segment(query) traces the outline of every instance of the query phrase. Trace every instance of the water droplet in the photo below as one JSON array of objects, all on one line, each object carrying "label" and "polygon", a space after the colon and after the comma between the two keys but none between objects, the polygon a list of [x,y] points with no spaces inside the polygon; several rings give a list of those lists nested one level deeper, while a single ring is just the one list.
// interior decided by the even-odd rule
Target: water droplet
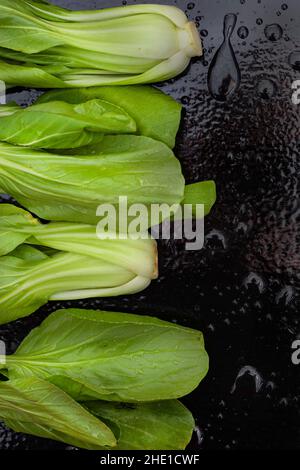
[{"label": "water droplet", "polygon": [[246,288],[248,288],[252,286],[257,288],[260,293],[262,293],[263,292],[265,288],[265,284],[263,279],[255,273],[250,273],[245,279],[243,283]]},{"label": "water droplet", "polygon": [[276,24],[271,24],[266,26],[264,32],[267,39],[273,42],[277,41],[281,38],[283,34],[283,30],[280,25]]},{"label": "water droplet", "polygon": [[195,426],[194,430],[196,434],[197,438],[198,445],[201,445],[204,439],[204,436],[202,430],[198,427],[200,426]]},{"label": "water droplet", "polygon": [[236,231],[241,233],[242,234],[246,234],[248,230],[248,228],[247,224],[243,222],[239,222],[237,226]]},{"label": "water droplet", "polygon": [[283,406],[284,407],[288,406],[288,400],[287,398],[283,398],[279,401],[279,405]]},{"label": "water droplet", "polygon": [[246,0],[240,0],[241,5],[242,4],[246,4],[245,3]]},{"label": "water droplet", "polygon": [[195,6],[195,3],[191,2],[187,4],[187,8],[188,10],[192,10]]},{"label": "water droplet", "polygon": [[282,4],[281,9],[284,11],[288,9],[288,5],[286,4]]},{"label": "water droplet", "polygon": [[242,39],[246,39],[248,37],[249,33],[249,31],[247,27],[246,26],[242,26],[240,27],[239,27],[237,32],[238,36]]},{"label": "water droplet", "polygon": [[207,240],[212,240],[216,241],[219,245],[220,247],[221,245],[223,249],[226,249],[227,245],[226,239],[223,233],[218,230],[214,229],[213,229],[206,235]]},{"label": "water droplet", "polygon": [[224,36],[224,41],[216,53],[210,65],[208,76],[208,86],[211,94],[217,101],[224,101],[238,89],[240,84],[240,70],[231,43],[231,37],[236,25],[237,18],[235,14],[227,14],[224,19],[224,28],[223,32]]},{"label": "water droplet", "polygon": [[127,5],[127,1],[125,0],[123,0],[122,3],[122,5]]},{"label": "water droplet", "polygon": [[181,99],[181,103],[184,105],[188,105],[190,101],[190,98],[187,96],[183,96]]},{"label": "water droplet", "polygon": [[263,23],[263,19],[259,18],[256,20],[257,25],[262,25]]},{"label": "water droplet", "polygon": [[232,388],[231,393],[234,393],[237,387],[237,383],[241,377],[242,377],[247,374],[254,378],[255,382],[255,387],[256,393],[258,393],[262,387],[264,382],[262,377],[258,371],[254,367],[246,365],[246,366],[242,367],[238,373],[237,377],[234,383]]},{"label": "water droplet", "polygon": [[261,98],[266,100],[270,99],[276,94],[277,90],[276,84],[271,80],[269,79],[263,79],[261,80],[260,80],[257,86],[257,90],[258,94]]},{"label": "water droplet", "polygon": [[289,64],[294,70],[299,71],[300,71],[300,51],[296,51],[291,53],[288,60]]},{"label": "water droplet", "polygon": [[294,293],[293,288],[290,286],[285,286],[284,288],[280,290],[280,291],[276,296],[275,300],[277,304],[283,303],[284,305],[288,305],[291,301],[293,299]]},{"label": "water droplet", "polygon": [[201,29],[200,34],[202,37],[207,37],[208,33],[208,31],[206,30],[202,30]]},{"label": "water droplet", "polygon": [[275,383],[272,381],[268,381],[266,384],[266,389],[269,390],[273,391],[276,387]]}]

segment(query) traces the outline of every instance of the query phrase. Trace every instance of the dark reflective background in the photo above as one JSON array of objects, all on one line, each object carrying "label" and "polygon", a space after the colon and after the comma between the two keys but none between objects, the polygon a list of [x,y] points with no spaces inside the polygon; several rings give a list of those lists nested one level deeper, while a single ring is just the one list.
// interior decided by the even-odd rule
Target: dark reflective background
[{"label": "dark reflective background", "polygon": [[[299,409],[300,367],[292,364],[291,358],[293,341],[300,338],[299,313],[299,192],[298,188],[300,108],[292,103],[292,82],[300,78],[300,6],[298,0],[201,0],[192,2],[183,1],[157,2],[174,4],[184,9],[190,18],[198,22],[205,48],[204,59],[195,61],[184,75],[161,86],[163,90],[182,102],[186,109],[176,150],[188,182],[212,178],[217,182],[218,202],[213,212],[206,220],[206,245],[201,252],[185,252],[183,243],[160,243],[160,279],[146,291],[134,297],[55,304],[24,320],[0,327],[0,339],[6,340],[12,352],[23,337],[51,311],[63,306],[111,309],[151,315],[203,330],[211,361],[210,372],[197,391],[184,400],[196,417],[197,427],[190,449],[257,449],[300,448],[300,413]],[[230,13],[238,16],[231,39],[235,60],[228,49],[225,56],[234,62],[219,65],[211,89],[214,94],[224,68],[232,72],[232,65],[238,64],[241,79],[239,89],[233,89],[228,101],[218,101],[208,92],[208,68],[223,40],[223,23],[225,15]],[[63,445],[39,439],[15,435],[0,427],[0,449],[62,449]],[[122,1],[57,1],[52,3],[72,8],[90,8],[122,5]],[[24,104],[33,101],[37,92],[17,90],[9,96]]]}]

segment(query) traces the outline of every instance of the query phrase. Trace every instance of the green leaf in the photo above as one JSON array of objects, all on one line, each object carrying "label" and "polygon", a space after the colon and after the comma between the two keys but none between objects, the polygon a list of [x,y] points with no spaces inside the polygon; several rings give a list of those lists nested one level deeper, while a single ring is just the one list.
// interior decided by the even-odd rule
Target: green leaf
[{"label": "green leaf", "polygon": [[62,80],[49,72],[44,68],[33,65],[19,64],[10,63],[0,59],[0,80],[6,83],[7,87],[18,86],[22,87],[51,88],[64,88],[68,85]]},{"label": "green leaf", "polygon": [[42,437],[50,438],[87,449],[98,449],[115,446],[116,441],[112,432],[105,424],[95,417],[61,390],[52,384],[34,377],[29,377],[0,383],[0,416],[8,426],[17,432],[22,432]]},{"label": "green leaf", "polygon": [[[18,247],[12,252],[10,254],[11,257],[24,261],[34,262],[46,260],[50,258],[50,256],[43,250],[42,250],[25,244]],[[5,259],[9,259],[9,257],[5,258],[3,258],[3,260]],[[52,252],[51,255],[53,254]]]},{"label": "green leaf", "polygon": [[93,224],[99,221],[96,212],[98,205],[108,203],[118,206],[120,196],[127,196],[129,205],[136,203],[145,205],[167,203],[167,204],[180,203],[184,195],[184,180],[179,162],[169,148],[162,143],[146,137],[125,135],[127,136],[106,136],[100,144],[75,150],[76,155],[58,155],[0,143],[0,191],[11,195],[23,206],[43,219],[58,221],[69,221]]},{"label": "green leaf", "polygon": [[107,424],[113,431],[117,439],[117,445],[114,450],[181,450],[185,449],[191,438],[195,423],[192,414],[178,401],[173,400],[161,402],[133,404],[112,403],[100,401],[88,402],[85,405],[89,411]]},{"label": "green leaf", "polygon": [[28,237],[28,233],[22,229],[27,227],[30,233],[39,222],[26,211],[10,204],[0,204],[0,256],[6,255],[24,242]]},{"label": "green leaf", "polygon": [[88,145],[92,143],[101,141],[104,133],[110,134],[119,133],[119,134],[136,132],[136,125],[133,119],[124,111],[120,107],[99,99],[94,99],[78,105],[74,105],[60,101],[53,101],[49,103],[37,104],[24,109],[20,109],[7,116],[2,116],[0,105],[0,140],[17,145],[35,148],[50,148],[55,149],[74,148]]},{"label": "green leaf", "polygon": [[31,54],[37,52],[48,49],[52,47],[63,43],[63,40],[56,34],[46,27],[46,23],[36,17],[32,14],[26,4],[31,2],[22,2],[14,0],[1,0],[0,11],[0,21],[1,25],[0,34],[0,39],[1,47],[18,51],[26,52]]},{"label": "green leaf", "polygon": [[104,87],[99,87],[71,90],[55,90],[45,93],[38,99],[38,103],[47,103],[52,101],[61,100],[74,104],[84,102],[88,100],[98,99],[105,100],[121,107],[134,119],[137,125],[138,134],[153,138],[165,143],[172,149],[175,145],[175,141],[180,122],[181,112],[181,105],[174,100],[157,89],[145,86]]},{"label": "green leaf", "polygon": [[10,116],[21,109],[19,105],[18,106],[15,102],[11,102],[9,103],[0,105],[0,117],[5,116]]},{"label": "green leaf", "polygon": [[173,399],[186,395],[196,388],[208,371],[208,359],[201,332],[149,317],[128,314],[74,309],[58,310],[52,314],[36,329],[29,334],[13,355],[7,357],[7,367],[11,378],[35,376],[51,381],[78,400],[99,399],[110,401],[139,402]]},{"label": "green leaf", "polygon": [[199,183],[190,184],[185,186],[185,190],[184,199],[182,204],[193,204],[193,214],[196,215],[195,208],[196,204],[204,204],[204,215],[208,215],[216,201],[216,186],[214,181],[204,181]]}]

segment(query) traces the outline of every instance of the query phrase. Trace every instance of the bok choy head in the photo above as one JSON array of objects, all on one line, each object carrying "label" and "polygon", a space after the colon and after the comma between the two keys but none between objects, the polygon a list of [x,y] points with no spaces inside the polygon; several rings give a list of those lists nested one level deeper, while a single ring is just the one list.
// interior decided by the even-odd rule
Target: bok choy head
[{"label": "bok choy head", "polygon": [[[81,243],[81,247],[76,254],[76,240],[73,246],[73,251],[59,251],[35,248],[27,245],[22,245],[7,255],[0,258],[0,325],[31,314],[50,300],[70,300],[133,294],[146,288],[157,275],[156,252],[155,242],[151,240],[115,240],[104,240],[104,242],[110,242],[109,247],[99,248],[96,256],[80,254],[80,252],[93,252],[93,245],[88,249],[84,248],[84,238]],[[114,256],[110,256],[111,251],[115,251]],[[118,260],[118,248],[121,254]],[[97,240],[101,246],[102,240]],[[130,257],[134,260],[130,264]]]},{"label": "bok choy head", "polygon": [[97,399],[113,402],[149,402],[179,398],[193,391],[206,374],[208,369],[208,356],[205,350],[202,332],[146,316],[99,311],[74,309],[66,309],[54,312],[28,335],[13,355],[7,356],[6,365],[10,379],[35,376],[54,383],[78,401]]},{"label": "bok choy head", "polygon": [[150,237],[142,239],[97,238],[96,227],[82,224],[62,223],[42,224],[27,212],[12,205],[0,204],[0,323],[5,323],[32,313],[49,300],[67,300],[131,294],[144,289],[157,277],[157,253],[156,242]]},{"label": "bok choy head", "polygon": [[89,86],[138,84],[155,82],[173,77],[181,73],[188,65],[192,57],[202,55],[201,40],[194,23],[189,22],[185,14],[177,8],[163,5],[138,5],[89,11],[70,11],[51,5],[31,0],[24,2],[20,0],[2,0],[0,6],[0,21],[1,25],[0,36],[1,52],[0,79],[11,85],[60,88]]}]

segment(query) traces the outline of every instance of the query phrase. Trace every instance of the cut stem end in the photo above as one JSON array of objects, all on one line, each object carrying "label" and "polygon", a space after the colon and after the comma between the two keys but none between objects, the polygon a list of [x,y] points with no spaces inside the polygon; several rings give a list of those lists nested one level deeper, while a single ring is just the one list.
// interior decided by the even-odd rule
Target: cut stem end
[{"label": "cut stem end", "polygon": [[185,28],[188,33],[189,37],[189,44],[186,48],[186,50],[187,54],[191,57],[199,57],[203,55],[203,51],[201,38],[195,23],[191,21],[186,24]]}]

